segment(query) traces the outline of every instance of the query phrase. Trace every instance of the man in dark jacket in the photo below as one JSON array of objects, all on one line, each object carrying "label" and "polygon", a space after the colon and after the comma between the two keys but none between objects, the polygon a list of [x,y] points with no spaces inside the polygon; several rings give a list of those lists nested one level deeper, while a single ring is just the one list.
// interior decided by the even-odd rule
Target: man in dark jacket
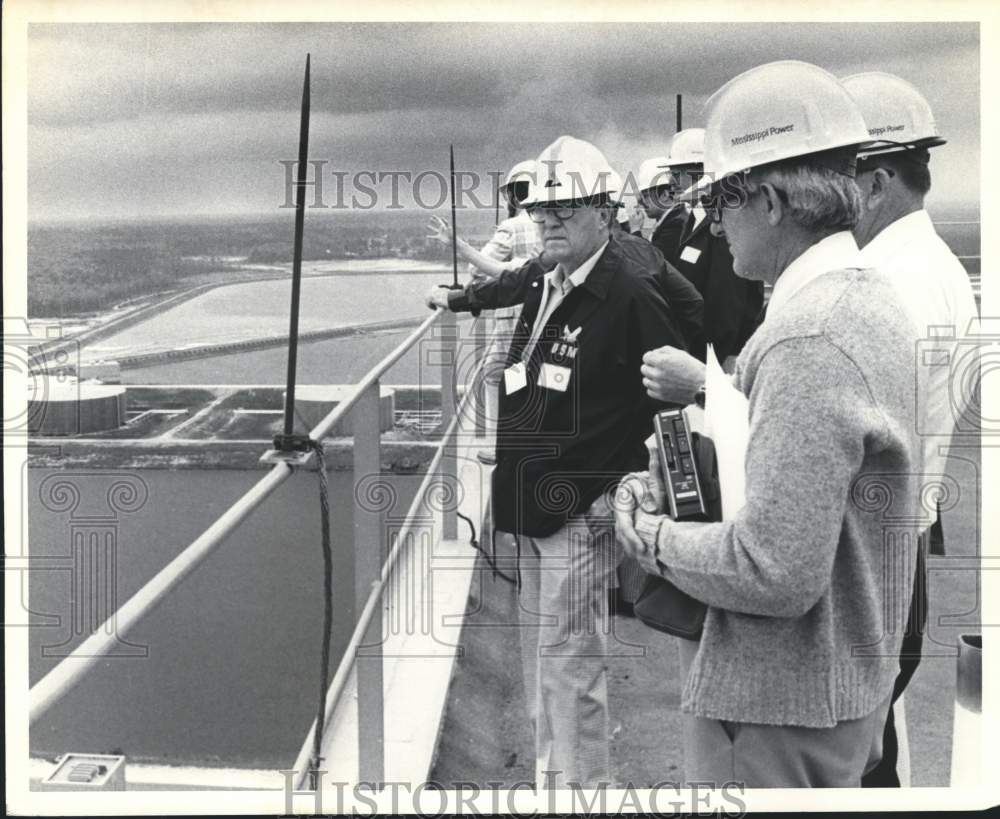
[{"label": "man in dark jacket", "polygon": [[536,259],[518,269],[458,291],[436,288],[427,295],[429,305],[458,311],[523,303],[508,355],[501,396],[492,498],[495,527],[516,537],[520,552],[522,660],[528,707],[535,729],[536,779],[539,787],[594,786],[610,782],[609,725],[605,664],[607,656],[607,592],[622,551],[615,543],[608,491],[622,475],[646,463],[644,440],[652,431],[652,415],[661,405],[647,396],[639,370],[644,352],[662,345],[685,346],[662,294],[663,259],[646,243],[613,231],[615,209],[609,163],[593,144],[562,136],[539,157],[540,168],[548,174],[531,187],[525,206],[540,230],[546,258],[558,263],[547,273]]},{"label": "man in dark jacket", "polygon": [[[697,289],[704,299],[704,341],[712,344],[720,363],[730,372],[737,355],[760,323],[763,304],[763,282],[737,277],[733,271],[733,259],[724,237],[713,235],[702,209],[684,207],[686,212],[684,224],[674,247],[657,245],[669,263],[682,273]],[[703,174],[704,129],[686,129],[673,137],[668,163],[675,181],[682,190]],[[701,360],[705,360],[705,348],[696,346],[691,352]]]},{"label": "man in dark jacket", "polygon": [[653,220],[654,224],[648,240],[667,258],[674,255],[687,220],[688,212],[683,203],[675,199],[677,188],[676,181],[671,172],[668,156],[657,156],[643,161],[640,165],[637,180],[639,201],[648,219]]}]

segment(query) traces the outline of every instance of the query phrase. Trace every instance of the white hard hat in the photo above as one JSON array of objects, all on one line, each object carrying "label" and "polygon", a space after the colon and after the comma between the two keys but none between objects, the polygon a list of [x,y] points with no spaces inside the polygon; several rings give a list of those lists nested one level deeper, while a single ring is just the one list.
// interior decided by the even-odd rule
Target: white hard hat
[{"label": "white hard hat", "polygon": [[842,78],[841,82],[851,95],[860,109],[867,125],[870,139],[861,149],[865,153],[882,153],[916,147],[928,148],[945,144],[946,140],[940,137],[929,103],[915,87],[900,77],[885,72],[866,72]]},{"label": "white hard hat", "polygon": [[602,152],[590,143],[570,136],[561,136],[541,153],[537,160],[537,179],[529,187],[529,191],[522,203],[527,205],[576,200],[603,195],[616,199],[622,188],[621,178],[611,167]]},{"label": "white hard hat", "polygon": [[820,67],[800,61],[777,61],[753,68],[730,80],[705,103],[706,116],[704,168],[708,178],[720,179],[724,175],[781,160],[864,143],[871,140],[861,112],[851,96],[835,76]]},{"label": "white hard hat", "polygon": [[699,128],[690,128],[678,132],[673,138],[670,145],[669,162],[670,166],[703,165],[705,149],[705,129]]},{"label": "white hard hat", "polygon": [[670,171],[668,156],[658,156],[647,159],[640,163],[637,180],[638,191],[643,191],[669,184],[673,181]]},{"label": "white hard hat", "polygon": [[515,164],[510,170],[502,187],[507,187],[518,182],[530,182],[534,180],[536,172],[537,164],[534,159],[530,159]]}]

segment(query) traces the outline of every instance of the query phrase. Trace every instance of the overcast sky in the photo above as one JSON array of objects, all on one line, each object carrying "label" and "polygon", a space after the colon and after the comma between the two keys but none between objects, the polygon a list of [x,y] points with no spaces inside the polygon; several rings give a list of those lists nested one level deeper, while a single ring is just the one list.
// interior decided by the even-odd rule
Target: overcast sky
[{"label": "overcast sky", "polygon": [[311,158],[329,160],[331,170],[446,171],[448,143],[454,142],[459,167],[484,172],[533,156],[562,133],[594,141],[621,172],[635,168],[643,157],[665,153],[675,125],[675,94],[684,94],[684,127],[703,126],[702,104],[720,85],[743,70],[775,59],[803,59],[841,75],[874,69],[897,73],[914,83],[929,100],[948,145],[933,151],[934,201],[976,202],[979,197],[979,40],[977,24],[766,24],[270,24],[32,25],[29,32],[28,79],[29,217],[35,219],[273,212],[284,200],[284,171],[278,160],[296,158],[302,73],[306,51],[312,54]]}]

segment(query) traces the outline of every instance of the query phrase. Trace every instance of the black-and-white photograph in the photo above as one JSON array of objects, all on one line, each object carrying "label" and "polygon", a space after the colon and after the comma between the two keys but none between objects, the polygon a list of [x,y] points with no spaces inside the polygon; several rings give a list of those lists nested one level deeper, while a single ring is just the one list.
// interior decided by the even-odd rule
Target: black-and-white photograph
[{"label": "black-and-white photograph", "polygon": [[338,20],[338,6],[227,11],[187,20],[191,7],[55,5],[22,1],[4,5],[4,467],[7,715],[7,803],[10,814],[139,813],[204,813],[340,814],[750,812],[793,788],[812,809],[996,805],[983,688],[989,569],[984,457],[998,424],[984,397],[998,330],[984,302],[981,151],[985,144],[983,6],[970,3],[907,20],[844,18],[695,21],[667,6],[518,8],[511,20],[446,5],[424,18]]}]

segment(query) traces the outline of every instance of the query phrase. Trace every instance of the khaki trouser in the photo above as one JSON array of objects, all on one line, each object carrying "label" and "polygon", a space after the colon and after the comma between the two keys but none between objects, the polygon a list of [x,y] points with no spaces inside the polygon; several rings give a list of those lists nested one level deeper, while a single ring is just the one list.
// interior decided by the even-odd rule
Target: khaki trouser
[{"label": "khaki trouser", "polygon": [[602,495],[585,515],[570,519],[565,527],[548,537],[520,537],[520,569],[522,580],[519,615],[523,673],[528,713],[534,727],[536,760],[536,785],[541,788],[567,788],[571,782],[591,787],[610,782],[609,720],[605,663],[612,620],[607,610],[607,594],[622,551],[615,541],[611,511]]},{"label": "khaki trouser", "polygon": [[[728,782],[737,782],[753,788],[859,787],[862,776],[878,764],[882,751],[882,734],[891,700],[890,695],[870,714],[856,720],[845,720],[830,728],[813,728],[724,721],[684,714],[684,765],[686,781],[713,783],[719,787]],[[697,642],[678,639],[681,662],[681,679],[685,680],[698,646]]]}]

